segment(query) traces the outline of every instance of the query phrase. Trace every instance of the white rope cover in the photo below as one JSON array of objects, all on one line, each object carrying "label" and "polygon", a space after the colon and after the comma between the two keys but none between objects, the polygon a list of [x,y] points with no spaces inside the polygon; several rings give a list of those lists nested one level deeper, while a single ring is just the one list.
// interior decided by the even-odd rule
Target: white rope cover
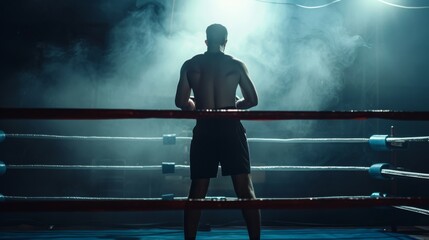
[{"label": "white rope cover", "polygon": [[[163,141],[163,137],[129,137],[107,136],[74,136],[60,135],[38,134],[5,134],[5,138],[26,139],[33,139],[56,140],[107,140],[140,141]],[[248,142],[269,143],[367,143],[369,140],[369,138],[290,138],[286,139],[276,138],[248,138]],[[176,140],[192,140],[192,137],[175,137]]]},{"label": "white rope cover", "polygon": [[[108,140],[129,141],[163,141],[164,137],[133,137],[111,136],[84,136],[62,135],[38,134],[24,134],[8,133],[4,135],[6,138],[25,139],[33,139],[56,140],[97,140],[104,141]],[[369,138],[248,138],[248,142],[267,143],[368,143]],[[385,140],[388,142],[429,142],[429,136],[421,136],[417,137],[389,137]],[[192,139],[191,137],[175,137],[176,140],[184,140],[188,141]]]},{"label": "white rope cover", "polygon": [[[148,171],[157,170],[162,170],[162,165],[131,166],[95,165],[51,165],[33,164],[28,165],[7,165],[7,169],[12,170],[128,170]],[[370,167],[354,166],[253,166],[250,168],[254,171],[368,171]],[[177,169],[189,169],[189,165],[175,165],[174,167],[177,171]]]}]

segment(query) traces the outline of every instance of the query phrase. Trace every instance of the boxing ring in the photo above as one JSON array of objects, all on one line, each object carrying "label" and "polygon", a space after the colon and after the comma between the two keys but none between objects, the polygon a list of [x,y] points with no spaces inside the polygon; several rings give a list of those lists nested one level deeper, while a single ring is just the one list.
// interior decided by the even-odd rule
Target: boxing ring
[{"label": "boxing ring", "polygon": [[[379,192],[374,192],[364,196],[335,196],[313,197],[241,199],[229,197],[209,197],[205,199],[189,200],[182,196],[167,193],[157,198],[134,198],[63,196],[38,196],[10,195],[0,192],[0,214],[27,212],[28,213],[51,212],[119,212],[174,211],[188,209],[210,209],[214,210],[229,209],[294,210],[367,209],[395,209],[412,213],[420,217],[429,215],[429,197],[393,196]],[[0,120],[113,120],[129,119],[185,119],[222,118],[263,121],[294,120],[355,120],[384,119],[406,121],[429,121],[429,112],[362,111],[299,111],[253,111],[231,110],[189,111],[162,110],[70,109],[22,109],[2,108],[0,112]],[[145,173],[149,172],[164,175],[184,174],[189,171],[189,165],[177,164],[171,161],[155,165],[136,166],[132,165],[35,164],[8,164],[6,159],[0,159],[0,176],[12,172],[40,170],[49,171],[129,171]],[[390,163],[381,162],[366,166],[251,166],[253,172],[330,172],[367,173],[370,178],[388,181],[394,178],[410,178],[426,183],[429,178],[429,173],[403,169]],[[249,143],[263,144],[367,144],[375,151],[394,151],[405,148],[410,144],[429,142],[429,136],[399,137],[384,135],[373,135],[367,138],[248,138]],[[95,136],[9,133],[0,131],[0,141],[16,140],[45,141],[127,141],[150,142],[162,145],[189,144],[191,138],[168,133],[161,136],[145,137]],[[272,230],[262,230],[262,239],[299,239],[304,236],[308,239],[313,239],[304,231],[291,234],[294,230],[278,233],[284,238],[277,238]],[[378,239],[390,239],[389,236],[374,236]],[[347,231],[343,233],[353,237],[353,233]],[[362,236],[362,232],[356,232],[357,236]],[[404,239],[414,239],[398,235]],[[335,239],[340,236],[332,233]],[[128,235],[121,231],[120,235]],[[173,236],[178,231],[172,231]],[[156,238],[141,238],[145,239],[158,239]],[[174,237],[168,238],[161,239],[175,239]],[[373,234],[372,230],[366,230]],[[243,232],[242,237],[247,235]]]}]

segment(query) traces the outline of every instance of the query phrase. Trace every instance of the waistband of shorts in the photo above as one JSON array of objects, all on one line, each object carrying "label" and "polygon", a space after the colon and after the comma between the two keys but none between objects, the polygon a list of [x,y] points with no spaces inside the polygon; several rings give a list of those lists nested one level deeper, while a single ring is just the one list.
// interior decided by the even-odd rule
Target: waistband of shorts
[{"label": "waistband of shorts", "polygon": [[227,106],[225,107],[218,108],[208,109],[196,109],[199,110],[203,110],[201,111],[208,110],[234,110],[238,108],[235,106]]}]

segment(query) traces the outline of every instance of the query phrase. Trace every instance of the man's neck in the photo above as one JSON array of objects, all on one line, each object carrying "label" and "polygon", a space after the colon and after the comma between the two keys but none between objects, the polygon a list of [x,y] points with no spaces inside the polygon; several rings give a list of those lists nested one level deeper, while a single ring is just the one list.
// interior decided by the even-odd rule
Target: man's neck
[{"label": "man's neck", "polygon": [[225,47],[221,45],[216,45],[214,46],[208,46],[207,49],[207,53],[224,53]]}]

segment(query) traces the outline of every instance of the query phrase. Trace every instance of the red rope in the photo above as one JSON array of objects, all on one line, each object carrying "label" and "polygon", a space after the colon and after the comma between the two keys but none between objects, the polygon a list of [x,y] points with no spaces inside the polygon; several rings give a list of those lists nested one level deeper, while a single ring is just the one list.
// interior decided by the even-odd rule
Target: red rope
[{"label": "red rope", "polygon": [[144,110],[122,109],[44,109],[40,108],[36,109],[24,108],[0,108],[0,119],[38,119],[75,120],[79,119],[83,120],[108,119],[133,119],[156,118],[196,119],[205,118],[224,118],[248,120],[293,120],[291,119],[337,120],[341,119],[346,120],[361,120],[375,118],[397,120],[429,120],[429,112],[411,112],[383,110],[349,111],[262,111],[226,110],[191,111],[169,110]]},{"label": "red rope", "polygon": [[285,199],[267,199],[245,200],[211,201],[213,200],[194,200],[190,201],[186,200],[132,200],[128,199],[122,200],[75,200],[53,201],[5,201],[0,203],[0,212],[36,212],[34,211],[49,212],[61,211],[68,212],[73,211],[88,212],[111,211],[142,211],[165,210],[202,209],[323,209],[346,208],[376,207],[405,205],[410,206],[429,206],[429,198],[401,198],[397,197],[393,198],[374,198],[353,197],[349,198],[307,198]]}]

